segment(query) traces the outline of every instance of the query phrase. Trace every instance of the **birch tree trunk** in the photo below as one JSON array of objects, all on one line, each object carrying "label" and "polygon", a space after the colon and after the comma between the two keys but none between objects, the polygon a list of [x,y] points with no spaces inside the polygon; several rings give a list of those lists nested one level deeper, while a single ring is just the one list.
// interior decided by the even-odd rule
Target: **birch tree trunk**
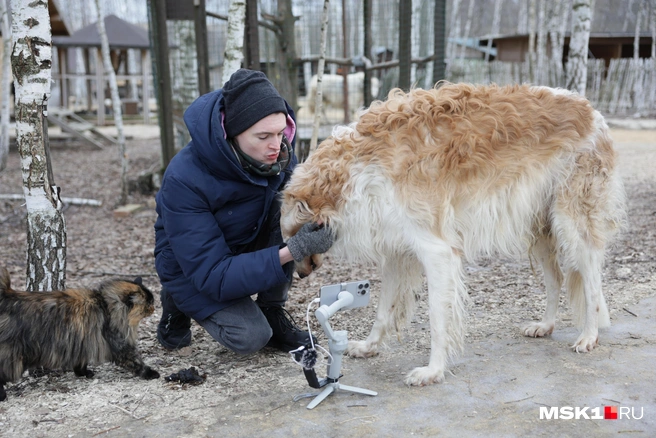
[{"label": "birch tree trunk", "polygon": [[625,0],[625,4],[624,7],[626,11],[625,18],[623,25],[623,32],[627,32],[630,21],[630,17],[631,18],[633,14],[632,13],[634,0]]},{"label": "birch tree trunk", "polygon": [[[313,32],[313,27],[307,26],[303,26],[300,28],[301,36],[301,56],[306,57],[312,55],[312,45],[311,43],[314,31]],[[312,75],[312,64],[306,61],[303,65],[303,75],[306,88],[306,95],[308,99],[310,99],[309,92],[309,86]],[[303,15],[309,15],[312,11],[309,3],[304,3]],[[306,102],[305,104],[306,108],[310,102]]]},{"label": "birch tree trunk", "polygon": [[546,64],[547,32],[546,7],[547,0],[539,0],[537,26],[537,39],[536,56],[537,60],[536,65],[536,83],[544,86],[548,76],[545,74]]},{"label": "birch tree trunk", "polygon": [[568,61],[567,66],[567,74],[566,87],[571,90],[577,92],[582,95],[585,95],[587,78],[587,61],[588,47],[591,24],[591,10],[590,6],[591,0],[574,0],[572,8],[572,17],[573,27],[571,35]]},{"label": "birch tree trunk", "polygon": [[476,0],[470,0],[469,2],[465,27],[463,37],[464,42],[461,45],[459,58],[464,60],[467,48],[466,43],[470,35],[471,27],[473,19],[473,15],[474,7]]},{"label": "birch tree trunk", "polygon": [[61,201],[59,196],[60,188],[55,185],[49,154],[47,132],[47,101],[50,95],[52,53],[50,19],[46,2],[26,2],[22,0],[12,0],[12,32],[14,44],[11,56],[15,90],[16,139],[21,160],[25,201],[27,210],[27,257],[26,290],[34,291],[60,290],[65,288],[66,266],[66,230]]},{"label": "birch tree trunk", "polygon": [[3,39],[3,47],[1,64],[0,101],[0,172],[6,168],[9,149],[9,145],[10,137],[9,133],[10,113],[9,103],[11,86],[10,85],[11,78],[10,67],[10,57],[12,41],[7,0],[0,0],[0,29]]},{"label": "birch tree trunk", "polygon": [[650,11],[651,9],[650,16],[650,27],[652,39],[651,50],[651,58],[656,60],[656,0],[651,0]]},{"label": "birch tree trunk", "polygon": [[317,149],[318,143],[318,134],[321,121],[322,107],[322,80],[325,63],[325,57],[327,30],[328,26],[329,8],[329,0],[324,0],[324,5],[322,14],[321,33],[319,56],[317,71],[317,77],[316,96],[308,96],[308,98],[315,98],[315,107],[313,125],[313,129],[310,144],[310,153]]},{"label": "birch tree trunk", "polygon": [[493,15],[493,19],[491,31],[491,35],[487,42],[487,49],[485,55],[485,62],[489,62],[490,52],[492,45],[493,37],[498,36],[500,27],[500,19],[501,11],[503,0],[495,0],[494,10]]},{"label": "birch tree trunk", "polygon": [[234,72],[240,69],[243,58],[245,24],[246,4],[245,0],[231,0],[228,15],[228,27],[222,77],[222,84],[226,83]]},{"label": "birch tree trunk", "polygon": [[101,43],[101,47],[104,69],[109,77],[109,82],[112,100],[112,106],[115,125],[117,129],[118,135],[119,156],[121,163],[121,192],[119,202],[120,205],[124,205],[127,201],[128,190],[127,177],[127,172],[128,168],[125,139],[123,126],[121,102],[118,90],[116,75],[111,62],[109,45],[104,20],[104,15],[100,0],[95,0],[98,18],[97,26]]},{"label": "birch tree trunk", "polygon": [[518,19],[517,34],[528,34],[528,4],[524,1],[520,1],[518,7]]},{"label": "birch tree trunk", "polygon": [[528,15],[528,22],[527,26],[528,30],[528,58],[529,82],[534,83],[536,78],[535,69],[535,50],[537,9],[536,0],[529,0]]},{"label": "birch tree trunk", "polygon": [[455,58],[455,46],[452,41],[458,37],[460,26],[459,28],[458,20],[460,4],[461,0],[451,0],[451,13],[449,26],[449,30],[447,42],[447,55],[448,63],[451,64]]},{"label": "birch tree trunk", "polygon": [[176,20],[171,23],[173,42],[180,48],[171,54],[171,64],[176,74],[172,76],[172,98],[176,140],[176,150],[182,149],[191,139],[183,120],[184,112],[199,95],[198,55],[196,48],[196,34],[194,22],[189,20]]},{"label": "birch tree trunk", "polygon": [[636,20],[634,37],[633,52],[633,59],[637,61],[639,58],[639,47],[641,27],[642,22],[644,18],[648,18],[648,7],[647,0],[641,0],[639,7],[638,13],[636,15]]},{"label": "birch tree trunk", "polygon": [[559,86],[562,72],[562,47],[560,47],[560,22],[562,19],[562,0],[554,0],[549,6],[547,10],[547,16],[548,38],[551,50],[549,56],[549,86]]}]

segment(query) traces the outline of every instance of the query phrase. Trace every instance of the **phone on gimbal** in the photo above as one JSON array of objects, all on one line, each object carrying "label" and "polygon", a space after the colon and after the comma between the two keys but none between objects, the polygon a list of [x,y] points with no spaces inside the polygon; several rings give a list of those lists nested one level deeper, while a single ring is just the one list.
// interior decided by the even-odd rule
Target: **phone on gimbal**
[{"label": "phone on gimbal", "polygon": [[339,293],[345,291],[350,293],[353,295],[354,299],[352,304],[343,308],[344,309],[351,309],[365,306],[368,304],[370,297],[370,283],[366,280],[358,280],[360,281],[355,281],[322,286],[320,290],[320,305],[330,305],[337,301]]}]

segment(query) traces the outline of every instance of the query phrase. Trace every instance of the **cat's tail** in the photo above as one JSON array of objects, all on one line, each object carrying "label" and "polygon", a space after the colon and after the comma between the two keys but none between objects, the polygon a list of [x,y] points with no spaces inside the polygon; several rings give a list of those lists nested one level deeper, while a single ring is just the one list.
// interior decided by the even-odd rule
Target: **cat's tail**
[{"label": "cat's tail", "polygon": [[8,270],[4,267],[0,267],[0,296],[4,295],[8,290],[11,290],[10,283],[10,278]]}]

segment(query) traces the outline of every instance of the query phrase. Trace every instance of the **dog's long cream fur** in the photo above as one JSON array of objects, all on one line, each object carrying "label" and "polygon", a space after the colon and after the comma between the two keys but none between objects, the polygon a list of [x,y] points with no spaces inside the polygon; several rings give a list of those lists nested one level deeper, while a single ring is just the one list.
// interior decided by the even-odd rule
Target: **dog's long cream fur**
[{"label": "dog's long cream fur", "polygon": [[[624,190],[615,166],[616,157],[606,123],[585,98],[565,90],[517,85],[504,87],[444,83],[432,90],[391,91],[386,101],[376,102],[348,127],[338,127],[305,162],[297,167],[284,193],[281,224],[285,237],[295,234],[304,222],[317,221],[329,224],[337,237],[331,253],[346,259],[375,263],[380,269],[382,284],[376,321],[366,341],[349,342],[349,355],[360,357],[375,355],[382,337],[408,320],[414,310],[415,294],[422,291],[424,274],[427,279],[431,334],[431,356],[428,366],[416,368],[405,378],[409,385],[425,385],[443,380],[448,359],[463,348],[464,320],[467,296],[461,262],[495,254],[514,256],[530,251],[543,267],[547,293],[547,306],[542,321],[528,325],[523,334],[534,337],[549,335],[554,328],[561,286],[564,278],[573,310],[582,331],[572,347],[579,352],[591,351],[598,343],[598,327],[611,323],[601,288],[601,275],[605,246],[624,222]],[[316,255],[297,265],[298,272],[305,276],[322,260]]]}]

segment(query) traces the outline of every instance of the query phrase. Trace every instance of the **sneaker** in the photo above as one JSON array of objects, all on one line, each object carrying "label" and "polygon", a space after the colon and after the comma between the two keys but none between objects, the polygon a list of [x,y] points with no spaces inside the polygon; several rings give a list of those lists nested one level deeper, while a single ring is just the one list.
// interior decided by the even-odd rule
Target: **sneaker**
[{"label": "sneaker", "polygon": [[179,310],[168,293],[163,288],[160,294],[162,306],[162,317],[157,328],[157,338],[160,344],[165,348],[171,350],[179,349],[191,345],[191,318],[186,315]]},{"label": "sneaker", "polygon": [[[282,306],[273,306],[269,307],[262,307],[261,309],[273,331],[273,335],[267,344],[267,346],[283,351],[288,352],[310,343],[310,335],[308,331],[304,331],[299,328],[289,313]],[[313,335],[313,342],[317,342]]]}]

